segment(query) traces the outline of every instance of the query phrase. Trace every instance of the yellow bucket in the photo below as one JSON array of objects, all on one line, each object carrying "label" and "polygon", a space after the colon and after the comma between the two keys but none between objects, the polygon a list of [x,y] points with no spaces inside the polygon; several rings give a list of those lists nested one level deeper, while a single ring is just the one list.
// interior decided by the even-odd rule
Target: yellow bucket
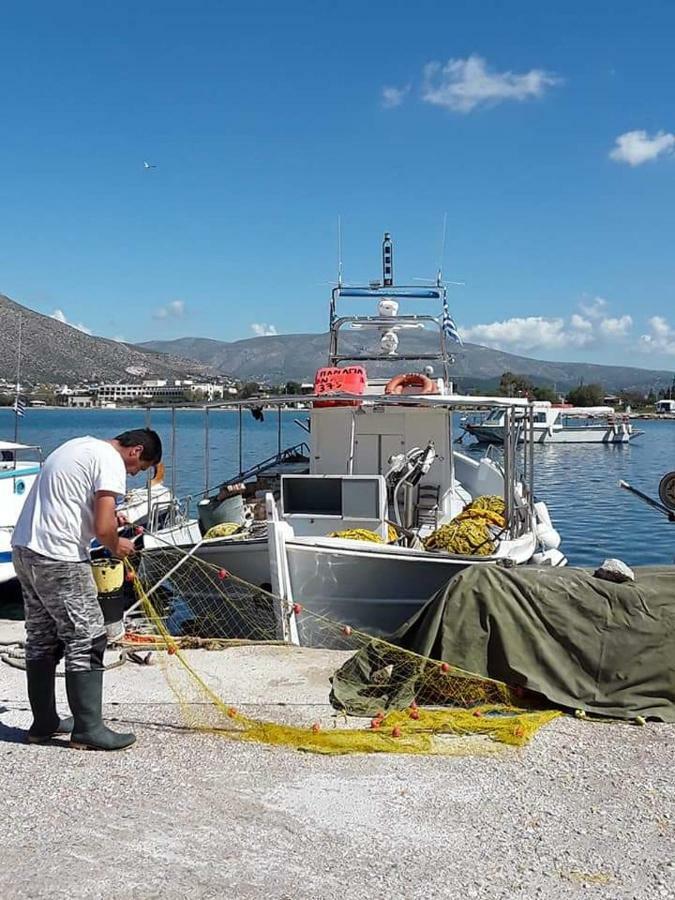
[{"label": "yellow bucket", "polygon": [[99,594],[108,594],[119,590],[124,585],[124,567],[121,560],[113,559],[99,559],[91,562],[94,578]]}]

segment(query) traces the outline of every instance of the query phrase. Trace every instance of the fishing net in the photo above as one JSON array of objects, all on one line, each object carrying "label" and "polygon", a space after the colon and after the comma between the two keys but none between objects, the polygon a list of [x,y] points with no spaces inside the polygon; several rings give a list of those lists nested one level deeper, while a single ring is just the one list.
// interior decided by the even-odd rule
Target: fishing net
[{"label": "fishing net", "polygon": [[[128,565],[126,578],[139,601],[127,617],[126,641],[130,646],[161,650],[161,665],[189,726],[239,740],[260,742],[320,753],[379,752],[420,753],[486,753],[503,745],[523,746],[540,727],[559,714],[505,684],[460,670],[447,662],[423,657],[341,622],[335,622],[309,608],[289,607],[274,595],[175,547],[142,552]],[[302,657],[306,670],[320,673],[318,694],[294,700],[275,701],[275,687],[303,682],[297,666]],[[232,654],[244,652],[233,663],[242,667],[237,676],[246,678],[246,699],[233,697]],[[314,644],[330,649],[300,649],[289,640],[299,635],[312,634]],[[207,651],[227,651],[219,661]]]}]

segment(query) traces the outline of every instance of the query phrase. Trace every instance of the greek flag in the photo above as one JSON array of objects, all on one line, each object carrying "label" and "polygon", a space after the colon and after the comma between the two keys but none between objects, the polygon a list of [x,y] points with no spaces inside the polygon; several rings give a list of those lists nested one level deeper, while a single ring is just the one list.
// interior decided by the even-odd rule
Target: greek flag
[{"label": "greek flag", "polygon": [[442,324],[442,328],[446,337],[462,345],[463,343],[455,322],[449,312],[446,306],[443,311]]},{"label": "greek flag", "polygon": [[15,399],[12,407],[17,417],[23,417],[26,405],[25,401],[21,398],[17,396]]}]

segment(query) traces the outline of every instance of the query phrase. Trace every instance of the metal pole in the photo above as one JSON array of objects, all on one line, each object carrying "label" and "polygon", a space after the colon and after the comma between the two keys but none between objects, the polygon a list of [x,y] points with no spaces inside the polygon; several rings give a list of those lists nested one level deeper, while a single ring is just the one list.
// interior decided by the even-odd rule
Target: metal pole
[{"label": "metal pole", "polygon": [[347,470],[347,474],[353,474],[353,468],[355,452],[355,417],[356,413],[354,408],[351,414],[349,452]]},{"label": "metal pole", "polygon": [[513,428],[512,415],[512,410],[510,406],[505,410],[504,463],[504,487],[505,513],[510,537],[514,537],[513,536],[511,485],[512,448],[512,432]]},{"label": "metal pole", "polygon": [[171,490],[172,498],[175,498],[176,494],[176,411],[175,406],[172,407],[171,426],[172,429],[171,434]]},{"label": "metal pole", "polygon": [[240,405],[238,409],[239,431],[238,435],[239,465],[239,473],[243,473],[243,409]]},{"label": "metal pole", "polygon": [[210,475],[209,470],[209,408],[205,406],[205,446],[204,451],[205,457],[204,461],[205,483],[205,496],[208,496]]},{"label": "metal pole", "polygon": [[[22,316],[19,314],[18,342],[17,349],[17,362],[16,377],[14,415],[14,443],[18,443],[19,427],[19,417],[20,374],[21,364],[22,330]],[[15,451],[14,458],[16,467],[17,454]]]},{"label": "metal pole", "polygon": [[278,407],[278,428],[277,426],[278,435],[277,433],[278,455],[282,454],[281,453],[282,435],[282,409],[280,404]]},{"label": "metal pole", "polygon": [[535,500],[534,491],[534,439],[535,435],[534,428],[534,407],[530,408],[530,430],[529,453],[529,464],[528,468],[529,480],[529,499],[530,513],[534,524],[534,504]]},{"label": "metal pole", "polygon": [[[146,524],[150,526],[152,499],[152,476],[149,471],[146,477],[147,503],[147,515]],[[151,425],[151,411],[149,407],[146,407],[145,414],[145,425],[146,429],[149,429]]]}]

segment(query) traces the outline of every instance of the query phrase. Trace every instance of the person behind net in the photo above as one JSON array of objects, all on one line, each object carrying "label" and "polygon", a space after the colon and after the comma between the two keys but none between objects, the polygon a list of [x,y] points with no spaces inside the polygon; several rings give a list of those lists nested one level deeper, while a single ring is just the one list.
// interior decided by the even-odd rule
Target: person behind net
[{"label": "person behind net", "polygon": [[[132,540],[119,536],[116,498],[126,493],[126,475],[136,475],[161,462],[162,448],[160,437],[151,429],[133,429],[107,441],[87,436],[68,441],[49,454],[26,500],[12,535],[13,562],[22,590],[25,610],[27,690],[33,717],[27,740],[35,744],[50,739],[53,735],[71,733],[70,746],[78,749],[119,750],[133,745],[135,735],[115,733],[102,722],[103,657],[106,646],[106,631],[89,558],[90,543],[94,537],[120,560],[135,552]],[[64,654],[66,691],[73,718],[59,719],[55,702],[55,669]]]}]

